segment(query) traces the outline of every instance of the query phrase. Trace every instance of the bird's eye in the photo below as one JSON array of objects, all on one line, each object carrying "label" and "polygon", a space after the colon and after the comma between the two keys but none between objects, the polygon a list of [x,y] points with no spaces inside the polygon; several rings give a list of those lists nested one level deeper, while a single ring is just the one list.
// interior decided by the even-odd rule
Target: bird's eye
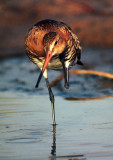
[{"label": "bird's eye", "polygon": [[56,46],[58,42],[56,40],[55,44]]}]

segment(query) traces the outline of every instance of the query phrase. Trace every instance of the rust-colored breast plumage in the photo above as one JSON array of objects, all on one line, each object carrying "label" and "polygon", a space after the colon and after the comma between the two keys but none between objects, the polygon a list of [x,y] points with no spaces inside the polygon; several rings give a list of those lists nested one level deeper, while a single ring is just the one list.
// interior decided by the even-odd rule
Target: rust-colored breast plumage
[{"label": "rust-colored breast plumage", "polygon": [[25,44],[26,50],[32,53],[38,57],[45,57],[45,55],[43,43],[43,39],[46,33],[47,34],[49,32],[56,32],[58,33],[67,41],[69,37],[69,33],[67,28],[66,27],[62,22],[58,22],[53,20],[43,20],[45,21],[41,21],[34,25],[29,31],[26,36],[25,40]]}]

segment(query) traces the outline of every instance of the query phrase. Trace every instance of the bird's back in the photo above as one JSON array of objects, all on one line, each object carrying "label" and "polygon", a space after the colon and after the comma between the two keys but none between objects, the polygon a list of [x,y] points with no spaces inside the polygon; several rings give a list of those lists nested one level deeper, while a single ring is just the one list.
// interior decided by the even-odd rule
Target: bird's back
[{"label": "bird's back", "polygon": [[43,20],[39,22],[34,25],[28,32],[25,38],[25,46],[27,51],[29,51],[38,57],[45,57],[45,55],[43,43],[43,39],[46,33],[47,34],[49,32],[58,32],[62,34],[65,38],[66,39],[68,39],[68,31],[64,24],[62,22],[58,22],[54,20]]}]

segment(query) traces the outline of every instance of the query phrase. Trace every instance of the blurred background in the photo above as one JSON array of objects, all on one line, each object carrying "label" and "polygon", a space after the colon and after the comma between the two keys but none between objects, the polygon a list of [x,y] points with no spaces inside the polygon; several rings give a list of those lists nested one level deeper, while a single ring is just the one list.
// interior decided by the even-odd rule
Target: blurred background
[{"label": "blurred background", "polygon": [[[65,22],[65,23],[71,27],[73,31],[78,37],[81,43],[83,49],[82,52],[82,61],[85,65],[83,67],[76,65],[72,69],[82,69],[102,71],[106,72],[113,73],[113,0],[62,0],[21,0],[17,1],[13,0],[0,0],[0,75],[1,79],[0,87],[0,91],[4,92],[15,91],[19,92],[20,91],[28,93],[33,93],[37,92],[37,94],[48,94],[44,79],[41,80],[40,86],[37,91],[34,87],[39,73],[36,66],[31,62],[29,60],[25,54],[24,47],[24,38],[28,30],[37,22],[43,19],[53,19]],[[90,76],[85,75],[81,76],[74,75],[70,77],[70,81],[71,87],[68,91],[64,89],[64,81],[58,86],[53,88],[55,95],[70,96],[79,97],[83,97],[104,96],[113,94],[113,81],[107,78],[102,77]],[[48,73],[49,80],[51,81],[55,79],[61,72],[55,72],[51,70]]]},{"label": "blurred background", "polygon": [[30,27],[37,22],[43,19],[50,18],[50,19],[54,19],[62,21],[69,25],[79,38],[81,43],[86,47],[113,48],[113,0],[77,0],[31,0],[21,0],[17,1],[13,0],[0,0],[0,58],[8,57],[10,56],[23,55],[24,53],[24,39],[25,35]]}]

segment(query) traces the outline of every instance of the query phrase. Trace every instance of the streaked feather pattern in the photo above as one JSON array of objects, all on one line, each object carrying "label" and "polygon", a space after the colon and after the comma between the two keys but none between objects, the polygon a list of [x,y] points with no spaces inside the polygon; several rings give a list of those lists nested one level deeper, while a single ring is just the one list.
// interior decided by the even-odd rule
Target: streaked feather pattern
[{"label": "streaked feather pattern", "polygon": [[68,61],[69,67],[70,67],[76,64],[78,59],[79,61],[81,57],[81,48],[80,43],[77,37],[66,24],[62,22],[58,22],[54,20],[45,20],[40,22],[39,22],[32,27],[29,31],[26,37],[25,42],[26,52],[30,59],[40,68],[42,68],[43,65],[45,60],[45,55],[46,57],[44,50],[43,41],[44,35],[52,31],[54,31],[63,36],[66,41],[66,46],[64,50],[61,54],[58,55],[57,52],[52,58],[48,64],[47,68],[54,69],[56,70],[63,69],[61,61],[61,58],[63,58],[65,63],[67,63]]}]

